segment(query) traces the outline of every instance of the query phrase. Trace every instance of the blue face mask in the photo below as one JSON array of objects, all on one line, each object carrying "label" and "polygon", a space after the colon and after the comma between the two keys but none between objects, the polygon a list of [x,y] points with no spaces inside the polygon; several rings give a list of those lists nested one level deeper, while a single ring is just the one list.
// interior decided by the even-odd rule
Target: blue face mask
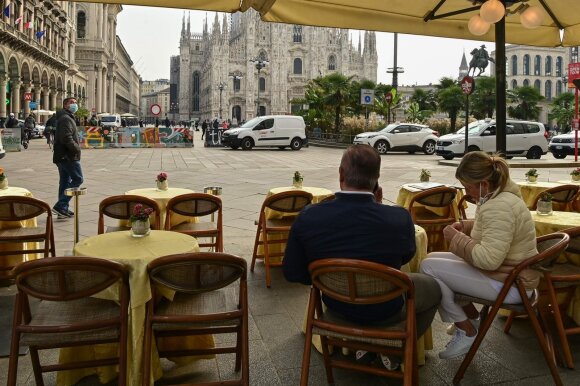
[{"label": "blue face mask", "polygon": [[73,114],[77,112],[78,110],[78,104],[70,104],[69,107],[69,112],[70,110]]}]

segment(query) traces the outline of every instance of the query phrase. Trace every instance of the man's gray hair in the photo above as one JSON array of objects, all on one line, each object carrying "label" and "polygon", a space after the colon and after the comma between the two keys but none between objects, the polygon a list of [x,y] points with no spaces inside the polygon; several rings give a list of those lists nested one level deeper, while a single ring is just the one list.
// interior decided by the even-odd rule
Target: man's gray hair
[{"label": "man's gray hair", "polygon": [[345,184],[352,188],[368,190],[372,192],[376,185],[380,174],[381,158],[380,154],[372,147],[368,145],[352,145],[343,154],[341,161],[340,167],[342,171]]}]

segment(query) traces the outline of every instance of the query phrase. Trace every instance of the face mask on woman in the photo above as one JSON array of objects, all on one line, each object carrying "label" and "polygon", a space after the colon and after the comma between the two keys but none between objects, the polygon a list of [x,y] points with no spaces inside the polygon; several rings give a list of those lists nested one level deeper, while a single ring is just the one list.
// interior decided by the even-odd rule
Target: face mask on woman
[{"label": "face mask on woman", "polygon": [[491,198],[492,192],[488,192],[485,196],[482,196],[482,183],[480,183],[479,186],[479,200],[478,205],[481,206]]},{"label": "face mask on woman", "polygon": [[70,110],[73,114],[77,112],[78,110],[78,104],[74,103],[69,105],[69,112]]}]

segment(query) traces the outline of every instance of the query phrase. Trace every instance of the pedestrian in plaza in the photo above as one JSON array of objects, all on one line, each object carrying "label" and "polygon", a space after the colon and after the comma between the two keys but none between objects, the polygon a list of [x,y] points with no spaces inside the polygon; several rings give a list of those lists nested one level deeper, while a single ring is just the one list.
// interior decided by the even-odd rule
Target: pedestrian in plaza
[{"label": "pedestrian in plaza", "polygon": [[10,113],[9,116],[9,117],[4,123],[4,128],[18,128],[18,118],[17,120],[14,113]]},{"label": "pedestrian in plaza", "polygon": [[92,126],[98,126],[98,122],[97,118],[95,114],[93,114],[90,119],[89,121],[89,125]]},{"label": "pedestrian in plaza", "polygon": [[164,121],[164,123],[166,128],[170,128],[170,121],[168,117],[167,118],[167,114]]},{"label": "pedestrian in plaza", "polygon": [[558,135],[559,128],[558,127],[557,123],[554,123],[552,130],[553,131],[553,135]]},{"label": "pedestrian in plaza", "polygon": [[158,128],[160,123],[158,118],[155,118],[155,127],[156,127]]},{"label": "pedestrian in plaza", "polygon": [[58,200],[52,209],[57,215],[57,219],[66,219],[74,216],[74,214],[69,208],[70,196],[65,195],[65,189],[79,187],[83,182],[83,175],[80,162],[81,156],[77,127],[74,114],[78,109],[77,99],[73,97],[63,99],[63,109],[57,112],[57,117],[54,144],[53,163],[55,163],[58,169],[59,175]]},{"label": "pedestrian in plaza", "polygon": [[208,126],[207,119],[204,119],[203,123],[202,124],[202,134],[201,139],[203,140],[207,130]]},{"label": "pedestrian in plaza", "polygon": [[47,144],[51,145],[51,141],[54,135],[54,131],[56,126],[57,121],[56,114],[52,114],[52,115],[47,121],[45,125],[44,136],[46,137],[47,143]]},{"label": "pedestrian in plaza", "polygon": [[[291,227],[283,261],[283,273],[287,281],[312,285],[308,267],[314,260],[339,257],[349,259],[375,262],[398,270],[413,258],[416,251],[414,226],[410,213],[403,208],[382,204],[382,189],[379,185],[381,158],[377,151],[369,145],[354,145],[344,151],[338,172],[341,191],[336,193],[336,199],[304,208]],[[329,309],[342,318],[355,323],[382,325],[387,321],[404,317],[404,298],[400,297],[378,304],[357,304],[324,297],[323,302]],[[419,273],[409,273],[415,287],[415,306],[417,325],[417,336],[422,336],[432,323],[441,297],[439,286],[433,278]],[[396,369],[400,360],[394,356],[381,354],[380,358],[383,365],[390,370]],[[356,354],[357,360],[372,361],[376,355],[359,349]]]},{"label": "pedestrian in plaza", "polygon": [[30,141],[32,136],[32,132],[36,126],[36,122],[33,114],[31,112],[28,117],[25,119],[24,126],[26,135]]},{"label": "pedestrian in plaza", "polygon": [[[439,353],[440,359],[452,359],[467,353],[475,340],[480,323],[480,314],[472,304],[456,302],[455,294],[460,293],[490,301],[495,301],[512,269],[525,260],[537,254],[535,225],[531,215],[521,195],[519,186],[511,180],[507,163],[502,157],[479,151],[471,152],[464,156],[456,171],[455,176],[466,189],[466,193],[479,203],[473,220],[464,220],[445,227],[443,231],[445,239],[450,243],[449,252],[431,252],[420,266],[420,272],[435,278],[441,288],[442,296],[439,312],[442,322],[455,323],[449,330],[454,335],[444,350]],[[526,269],[520,273],[518,279],[525,287],[529,297],[539,284],[541,273],[532,269]],[[522,301],[517,288],[513,286],[508,292],[504,302],[510,304],[520,304]]]},{"label": "pedestrian in plaza", "polygon": [[139,119],[139,127],[142,128],[144,127],[144,123],[143,119]]},{"label": "pedestrian in plaza", "polygon": [[195,124],[195,131],[199,131],[198,127],[199,123],[199,120],[196,120],[194,126]]}]

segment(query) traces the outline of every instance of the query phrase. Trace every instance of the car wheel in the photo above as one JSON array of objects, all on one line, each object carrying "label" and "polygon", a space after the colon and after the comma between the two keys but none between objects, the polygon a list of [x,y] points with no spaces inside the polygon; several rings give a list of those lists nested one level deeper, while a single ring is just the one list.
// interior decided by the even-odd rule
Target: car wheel
[{"label": "car wheel", "polygon": [[566,158],[567,155],[562,153],[553,153],[554,158],[558,159],[562,159]]},{"label": "car wheel", "polygon": [[300,138],[296,137],[297,138],[292,139],[290,146],[292,150],[296,151],[301,149],[302,145],[302,141]]},{"label": "car wheel", "polygon": [[277,147],[281,150],[283,150],[287,147],[285,146],[279,146]]},{"label": "car wheel", "polygon": [[446,160],[452,160],[454,157],[454,155],[450,154],[446,155],[443,155],[443,158]]},{"label": "car wheel", "polygon": [[385,154],[388,152],[389,148],[389,143],[383,140],[380,140],[376,142],[374,146],[376,150],[377,150],[379,154]]},{"label": "car wheel", "polygon": [[540,159],[542,155],[542,152],[540,148],[536,146],[528,150],[526,157],[528,159]]},{"label": "car wheel", "polygon": [[240,147],[238,146],[231,146],[231,149],[236,150]]},{"label": "car wheel", "polygon": [[431,155],[435,153],[435,141],[431,140],[429,140],[425,142],[423,146],[423,152],[428,155]]},{"label": "car wheel", "polygon": [[470,152],[479,151],[480,149],[476,146],[475,146],[471,145],[473,146],[468,146],[468,152]]},{"label": "car wheel", "polygon": [[253,148],[254,144],[252,139],[250,138],[245,138],[242,142],[242,149],[245,150],[250,150]]}]

